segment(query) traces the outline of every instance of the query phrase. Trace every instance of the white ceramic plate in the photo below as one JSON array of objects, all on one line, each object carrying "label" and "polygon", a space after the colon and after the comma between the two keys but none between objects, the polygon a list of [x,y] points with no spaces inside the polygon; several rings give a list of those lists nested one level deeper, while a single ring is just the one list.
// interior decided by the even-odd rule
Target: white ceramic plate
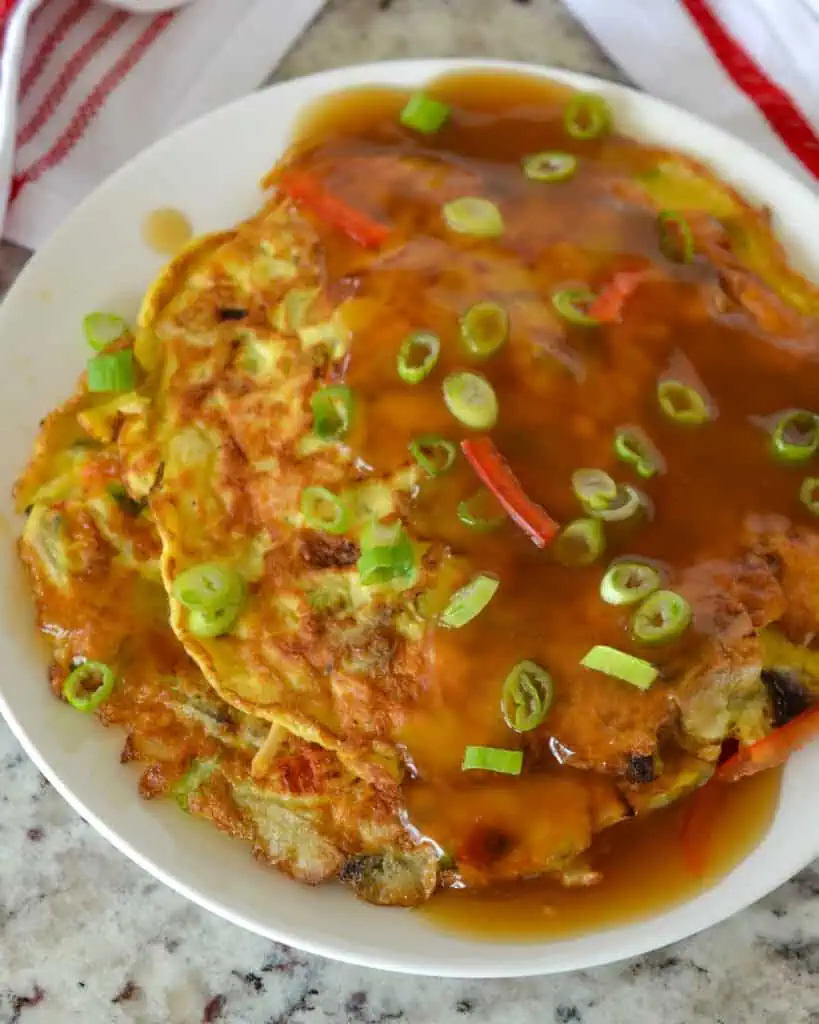
[{"label": "white ceramic plate", "polygon": [[[368,906],[336,886],[308,889],[252,862],[246,847],[179,813],[171,802],[139,800],[134,770],[117,766],[122,736],[54,700],[47,687],[43,652],[33,637],[31,608],[16,563],[11,532],[18,532],[8,492],[25,461],[40,417],[69,394],[87,356],[79,325],[88,310],[113,309],[133,318],[141,292],[159,270],[160,260],[140,240],[144,215],[157,207],[176,206],[188,213],[198,232],[229,226],[254,210],[260,198],[256,183],[282,152],[301,107],[325,93],[360,84],[416,85],[468,62],[416,61],[343,69],[279,85],[215,112],[156,145],[110,179],[80,207],[27,267],[0,309],[5,372],[0,377],[0,521],[7,531],[0,549],[0,708],[33,760],[67,800],[111,842],[141,866],[190,899],[248,929],[306,950],[358,964],[424,974],[475,977],[521,976],[588,967],[643,953],[687,936],[729,916],[781,884],[819,853],[819,819],[814,808],[819,784],[819,743],[798,754],[787,768],[779,810],[767,838],[735,871],[704,895],[645,921],[559,942],[493,943],[451,937],[412,912]],[[803,269],[819,277],[819,201],[762,155],[691,116],[622,87],[580,75],[517,67],[603,93],[613,106],[619,128],[637,137],[676,147],[709,161],[720,174],[774,210],[778,231]]]}]

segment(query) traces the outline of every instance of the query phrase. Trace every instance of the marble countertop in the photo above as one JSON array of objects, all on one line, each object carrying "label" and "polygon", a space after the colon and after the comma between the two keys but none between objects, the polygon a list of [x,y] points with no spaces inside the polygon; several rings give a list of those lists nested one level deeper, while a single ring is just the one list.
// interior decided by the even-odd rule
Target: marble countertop
[{"label": "marble countertop", "polygon": [[[700,936],[647,957],[607,968],[542,979],[472,982],[408,978],[335,964],[259,939],[198,909],[148,876],[100,838],[62,800],[26,758],[4,724],[0,723],[0,1024],[198,1024],[203,1021],[242,1024],[460,1024],[770,1024],[819,1024],[819,869],[809,869],[756,906]],[[274,76],[281,79],[344,63],[412,56],[484,55],[550,63],[619,78],[617,71],[556,0],[333,0]],[[0,284],[8,285],[27,254],[6,245],[0,253]]]}]

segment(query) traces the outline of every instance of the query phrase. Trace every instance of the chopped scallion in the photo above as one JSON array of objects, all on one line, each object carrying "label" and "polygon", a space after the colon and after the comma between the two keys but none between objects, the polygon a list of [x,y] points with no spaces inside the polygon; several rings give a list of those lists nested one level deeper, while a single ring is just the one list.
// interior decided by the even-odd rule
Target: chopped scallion
[{"label": "chopped scallion", "polygon": [[635,613],[632,622],[632,632],[636,640],[648,644],[658,644],[667,642],[680,636],[688,627],[692,619],[692,610],[688,601],[676,592],[665,590],[657,590],[644,600]]},{"label": "chopped scallion", "polygon": [[478,358],[486,358],[494,354],[505,342],[509,334],[509,315],[502,305],[489,301],[484,301],[471,306],[460,319],[460,332],[464,346],[470,354]]},{"label": "chopped scallion", "polygon": [[[62,693],[67,702],[79,711],[90,712],[99,707],[112,694],[116,681],[115,673],[107,664],[96,661],[85,661],[73,669],[63,684]],[[88,684],[97,679],[97,685],[92,689],[88,688]]]},{"label": "chopped scallion", "polygon": [[499,503],[489,491],[481,489],[471,497],[460,502],[457,508],[457,517],[465,525],[479,532],[486,532],[496,529],[502,525],[507,517]]},{"label": "chopped scallion", "polygon": [[617,498],[618,489],[616,483],[611,476],[602,470],[584,468],[574,472],[572,476],[572,485],[574,493],[581,503],[590,510],[604,509]]},{"label": "chopped scallion", "polygon": [[503,233],[504,225],[502,214],[498,207],[488,199],[475,196],[465,196],[446,203],[443,209],[443,216],[449,228],[455,232],[481,238],[497,238]]},{"label": "chopped scallion", "polygon": [[652,477],[662,468],[663,462],[662,458],[650,440],[638,427],[626,427],[617,431],[614,442],[614,450],[617,457],[627,464],[632,465],[639,476],[647,479]]},{"label": "chopped scallion", "polygon": [[242,609],[242,604],[234,604],[210,610],[199,608],[188,611],[187,627],[191,634],[200,638],[214,638],[229,633],[238,619]]},{"label": "chopped scallion", "polygon": [[314,529],[335,534],[341,534],[349,527],[351,518],[349,509],[342,499],[328,489],[320,486],[311,486],[304,489],[301,496],[301,511],[307,525]]},{"label": "chopped scallion", "polygon": [[94,351],[100,351],[124,335],[128,329],[126,321],[121,317],[115,314],[100,312],[95,312],[87,315],[83,321],[83,329],[87,342]]},{"label": "chopped scallion", "polygon": [[441,625],[450,629],[461,628],[470,622],[481,613],[493,598],[499,586],[499,581],[496,577],[481,573],[476,576],[467,584],[454,593],[439,619]]},{"label": "chopped scallion", "polygon": [[560,533],[554,543],[552,550],[557,561],[566,566],[579,567],[590,565],[600,557],[605,549],[605,536],[601,522],[593,518],[581,518],[571,522]]},{"label": "chopped scallion", "polygon": [[103,353],[88,360],[87,371],[88,390],[92,392],[126,392],[134,389],[135,383],[135,377],[133,353],[129,348],[113,353]]},{"label": "chopped scallion", "polygon": [[338,440],[346,436],[350,428],[354,408],[352,389],[343,385],[332,385],[314,393],[311,399],[311,407],[313,415],[313,431],[320,440]]},{"label": "chopped scallion", "polygon": [[632,561],[623,561],[612,564],[604,575],[600,585],[600,596],[606,603],[617,606],[634,604],[643,600],[659,588],[662,582],[659,571],[648,564]]},{"label": "chopped scallion", "polygon": [[811,458],[819,448],[819,417],[806,410],[791,410],[780,417],[775,426],[772,435],[772,447],[775,457],[782,462],[793,463],[805,461]]},{"label": "chopped scallion", "polygon": [[800,488],[800,500],[813,515],[819,516],[819,478],[811,477],[804,480]]},{"label": "chopped scallion", "polygon": [[240,573],[232,567],[213,563],[203,563],[189,568],[178,575],[172,584],[171,591],[174,598],[190,610],[199,609],[210,611],[227,606],[242,603],[244,596],[244,581]]},{"label": "chopped scallion", "polygon": [[457,448],[453,442],[437,435],[424,435],[413,440],[409,446],[410,453],[421,468],[432,477],[440,476],[451,468],[456,458]]},{"label": "chopped scallion", "polygon": [[586,288],[565,288],[554,292],[551,297],[552,304],[557,313],[569,323],[576,326],[591,327],[598,326],[600,321],[588,312],[597,297],[593,292]]},{"label": "chopped scallion", "polygon": [[370,586],[387,583],[397,579],[407,579],[412,575],[414,568],[414,557],[412,544],[401,522],[388,524],[373,524],[364,531],[361,540],[361,554],[356,565],[361,583],[365,586]]},{"label": "chopped scallion", "polygon": [[448,105],[420,92],[410,97],[400,115],[400,120],[403,125],[424,134],[433,134],[441,129],[449,117],[451,109]]},{"label": "chopped scallion", "polygon": [[643,497],[639,491],[629,485],[618,485],[615,498],[608,503],[604,507],[588,508],[590,515],[606,522],[617,522],[626,520],[638,514],[643,507]]},{"label": "chopped scallion", "polygon": [[521,733],[535,729],[545,718],[553,700],[553,682],[548,672],[535,662],[526,660],[518,663],[508,675],[503,685],[501,706],[504,719],[511,730]]},{"label": "chopped scallion", "polygon": [[571,154],[557,151],[546,151],[527,156],[522,160],[523,169],[527,178],[534,181],[548,183],[554,183],[564,181],[573,176],[577,168],[577,158]]},{"label": "chopped scallion", "polygon": [[443,382],[444,401],[453,416],[468,427],[478,430],[488,430],[494,426],[498,417],[498,404],[497,397],[491,385],[482,375],[467,371],[460,371],[448,375]]},{"label": "chopped scallion", "polygon": [[521,773],[523,765],[523,752],[519,750],[512,750],[481,746],[466,746],[462,764],[462,770],[482,770],[502,774],[517,775]]},{"label": "chopped scallion", "polygon": [[612,111],[604,97],[594,93],[580,92],[573,95],[565,107],[563,120],[566,131],[574,139],[585,141],[597,139],[608,133],[612,122]]},{"label": "chopped scallion", "polygon": [[397,357],[397,370],[400,377],[407,383],[416,384],[425,379],[431,372],[439,359],[441,348],[441,344],[439,338],[431,332],[412,332],[402,341]]},{"label": "chopped scallion", "polygon": [[658,384],[657,394],[659,403],[663,412],[668,418],[685,425],[702,425],[711,419],[711,413],[704,398],[697,389],[678,380],[666,379]]},{"label": "chopped scallion", "polygon": [[583,667],[617,678],[642,690],[648,690],[659,675],[657,669],[648,662],[612,647],[602,645],[598,645],[591,648],[581,661]]}]

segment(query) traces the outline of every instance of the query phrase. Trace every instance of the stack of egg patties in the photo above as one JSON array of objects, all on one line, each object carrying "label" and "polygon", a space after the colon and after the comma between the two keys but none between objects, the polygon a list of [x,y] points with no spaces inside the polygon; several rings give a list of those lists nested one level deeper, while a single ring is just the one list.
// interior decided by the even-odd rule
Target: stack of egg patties
[{"label": "stack of egg patties", "polygon": [[[406,687],[424,662],[423,627],[405,592],[417,593],[423,569],[401,586],[364,587],[358,583],[356,542],[305,526],[299,500],[305,485],[348,488],[357,522],[389,514],[414,484],[411,469],[399,479],[358,482],[345,451],[314,436],[304,396],[343,339],[320,304],[308,227],[278,202],[236,231],[199,239],[171,263],[147,295],[135,330],[114,330],[104,353],[131,367],[136,387],[121,394],[91,391],[85,374],[72,398],[43,421],[32,460],[16,485],[16,500],[27,519],[19,547],[36,599],[39,626],[53,644],[52,689],[72,704],[128,731],[122,759],[144,764],[139,791],[146,797],[172,794],[186,810],[251,843],[257,857],[310,884],[338,876],[375,902],[414,904],[428,898],[437,883],[437,854],[408,833],[399,816],[400,762],[388,735],[389,700],[380,704],[360,681],[390,660]],[[343,407],[330,406],[327,417],[345,416]]]}]

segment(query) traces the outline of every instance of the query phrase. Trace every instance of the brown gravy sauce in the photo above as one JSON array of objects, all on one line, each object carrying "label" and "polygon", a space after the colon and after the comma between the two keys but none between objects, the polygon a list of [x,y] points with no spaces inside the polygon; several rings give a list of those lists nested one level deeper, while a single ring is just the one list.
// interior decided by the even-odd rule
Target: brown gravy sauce
[{"label": "brown gravy sauce", "polygon": [[[622,328],[620,349],[574,327],[556,348],[545,324],[542,351],[529,369],[514,360],[521,349],[512,311],[512,337],[500,354],[477,366],[497,392],[502,416],[492,435],[532,497],[564,524],[582,515],[567,482],[580,466],[604,467],[619,480],[640,483],[610,453],[616,428],[636,423],[649,433],[671,470],[645,485],[658,514],[635,530],[613,528],[601,566],[579,570],[556,567],[510,526],[494,534],[473,534],[456,522],[456,504],[477,489],[473,473],[463,464],[428,486],[410,515],[419,531],[452,544],[475,569],[493,572],[503,580],[500,593],[475,625],[436,636],[436,671],[420,710],[407,724],[404,739],[418,780],[407,788],[410,817],[443,846],[449,825],[447,795],[466,744],[530,748],[499,719],[497,685],[521,657],[546,665],[557,681],[558,695],[543,730],[559,743],[563,727],[577,733],[584,706],[605,715],[661,715],[669,684],[660,679],[648,695],[579,669],[579,660],[592,643],[609,644],[672,666],[678,651],[708,638],[707,622],[681,645],[648,653],[629,640],[624,612],[604,605],[596,595],[601,573],[612,557],[656,558],[674,576],[733,557],[745,518],[760,511],[801,519],[793,475],[770,459],[757,419],[791,407],[811,407],[818,380],[772,339],[760,339],[746,321],[703,311],[698,292],[708,268],[663,268],[673,280],[635,298],[638,315]],[[470,365],[456,353],[458,316],[473,303],[490,297],[500,267],[499,302],[517,287],[521,304],[579,279],[595,287],[613,272],[661,262],[654,225],[639,210],[600,205],[599,176],[632,178],[653,168],[652,152],[616,136],[603,143],[575,143],[562,128],[565,88],[535,79],[490,73],[446,76],[425,90],[457,108],[441,136],[412,139],[395,127],[408,94],[400,90],[367,88],[329,97],[305,114],[294,145],[295,159],[322,170],[322,147],[358,146],[369,152],[397,145],[413,159],[444,162],[450,173],[466,175],[480,194],[505,200],[510,211],[501,260],[471,242],[442,233],[434,172],[426,195],[410,191],[412,241],[431,245],[442,261],[436,273],[422,257],[361,279],[348,321],[354,340],[345,376],[366,411],[367,435],[358,439],[364,459],[378,471],[392,471],[405,462],[408,440],[434,432],[458,440],[464,433],[443,408],[440,389],[444,373]],[[763,836],[775,812],[780,774],[773,772],[728,788],[714,830],[708,877],[697,879],[683,865],[680,833],[688,802],[604,829],[593,842],[591,859],[604,881],[590,888],[565,888],[544,878],[486,890],[451,890],[435,897],[422,912],[442,926],[476,934],[538,937],[570,934],[657,912],[692,896],[735,866]],[[665,421],[652,399],[658,376],[681,365],[680,373],[702,382],[720,415],[698,435]],[[331,158],[328,188],[384,224],[401,218],[395,194]],[[443,339],[441,364],[423,384],[409,388],[395,377],[395,353],[402,337],[412,329],[433,330]],[[595,169],[563,185],[542,187],[539,200],[518,171],[523,154],[553,149],[577,153]],[[342,294],[359,269],[346,244],[323,234],[328,286]],[[513,818],[524,823],[542,803],[525,799],[513,779],[499,779]],[[480,820],[481,783],[469,778],[458,796],[476,800],[476,820]],[[580,263],[563,241],[598,255]],[[724,500],[726,467],[732,467],[730,500]],[[546,206],[539,235],[536,202]],[[546,770],[563,779],[567,773],[556,763]],[[546,804],[556,816],[571,808]]]},{"label": "brown gravy sauce", "polygon": [[780,789],[781,772],[775,769],[724,788],[712,834],[706,875],[699,878],[685,865],[681,835],[690,800],[683,800],[666,809],[621,823],[599,834],[593,846],[594,864],[602,873],[603,879],[594,886],[570,888],[544,877],[481,891],[449,889],[438,894],[420,911],[439,927],[480,938],[518,940],[566,937],[655,915],[698,895],[736,867],[765,836],[775,812]]}]

